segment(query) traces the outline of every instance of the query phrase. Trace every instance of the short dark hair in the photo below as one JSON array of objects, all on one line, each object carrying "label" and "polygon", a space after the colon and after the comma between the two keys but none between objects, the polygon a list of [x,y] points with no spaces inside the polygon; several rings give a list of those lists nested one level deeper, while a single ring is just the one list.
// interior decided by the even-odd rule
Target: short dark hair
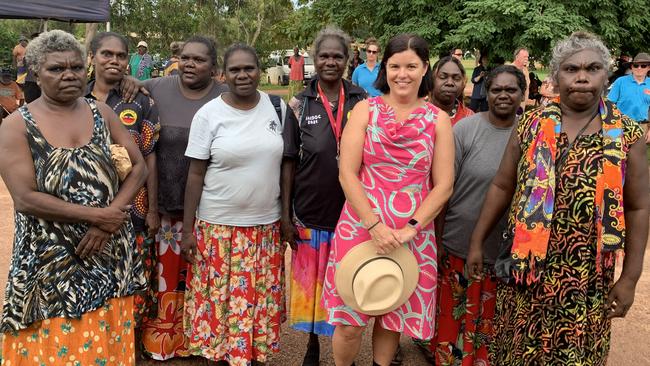
[{"label": "short dark hair", "polygon": [[89,46],[91,52],[94,56],[98,50],[101,46],[104,40],[108,38],[115,38],[119,40],[122,44],[124,48],[127,53],[129,52],[128,42],[126,38],[122,35],[118,33],[112,32],[101,32],[96,35],[91,41]]},{"label": "short dark hair", "polygon": [[508,73],[515,76],[517,80],[517,84],[522,93],[525,93],[526,87],[526,80],[525,76],[521,70],[512,65],[500,65],[491,70],[488,74],[485,79],[485,87],[488,92],[495,78],[499,75],[503,73]]},{"label": "short dark hair", "polygon": [[460,70],[463,77],[466,77],[466,73],[465,69],[460,60],[459,60],[452,56],[446,56],[441,58],[433,65],[432,70],[433,75],[437,75],[439,69],[447,63],[451,62],[457,65]]},{"label": "short dark hair", "polygon": [[428,64],[429,60],[429,47],[427,41],[415,34],[399,34],[388,41],[380,66],[378,76],[374,86],[383,93],[388,93],[390,90],[387,79],[386,65],[389,58],[395,54],[409,50],[414,51],[426,66],[426,72],[423,78],[418,91],[418,97],[421,98],[427,96],[433,88],[433,78],[431,70]]},{"label": "short dark hair", "polygon": [[206,46],[208,50],[208,55],[211,59],[213,66],[216,66],[218,61],[217,56],[217,47],[216,43],[212,38],[204,36],[196,35],[186,40],[183,45],[182,49],[190,43],[198,43],[202,44]]},{"label": "short dark hair", "polygon": [[249,54],[253,57],[258,68],[260,68],[259,58],[255,49],[247,44],[241,43],[235,43],[228,47],[225,53],[224,57],[223,66],[224,71],[226,70],[229,58],[233,55],[232,54],[238,51],[242,51]]}]

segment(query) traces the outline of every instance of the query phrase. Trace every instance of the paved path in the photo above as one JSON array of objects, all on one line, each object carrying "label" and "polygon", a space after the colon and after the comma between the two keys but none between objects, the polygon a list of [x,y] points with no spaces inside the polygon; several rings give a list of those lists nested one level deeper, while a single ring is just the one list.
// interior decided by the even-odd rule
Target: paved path
[{"label": "paved path", "polygon": [[[650,355],[648,351],[650,336],[650,247],[647,248],[644,261],[645,265],[643,275],[637,286],[635,303],[625,319],[618,319],[614,321],[612,336],[613,340],[608,365],[613,366],[631,366],[650,365]],[[4,298],[4,292],[7,275],[13,237],[13,209],[11,198],[1,180],[0,182],[0,231],[5,233],[0,239],[0,298]],[[299,366],[306,347],[306,338],[304,333],[294,331],[284,326],[281,338],[281,353],[277,355],[269,362],[269,366]],[[404,366],[415,366],[426,365],[424,359],[410,341],[403,337],[401,342],[405,355]],[[370,342],[369,332],[365,333],[362,352],[359,356],[357,366],[371,365]],[[139,366],[192,366],[198,363],[181,360],[171,360],[164,362],[147,361],[139,363]],[[329,339],[321,339],[322,358],[321,366],[329,366],[333,365]]]}]

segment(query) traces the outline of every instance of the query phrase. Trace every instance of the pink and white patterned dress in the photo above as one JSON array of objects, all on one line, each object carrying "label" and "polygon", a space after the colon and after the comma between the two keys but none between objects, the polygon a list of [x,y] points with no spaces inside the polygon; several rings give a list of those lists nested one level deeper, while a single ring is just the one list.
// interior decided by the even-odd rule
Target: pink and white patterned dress
[{"label": "pink and white patterned dress", "polygon": [[[431,173],[438,109],[429,103],[413,111],[405,121],[397,121],[394,110],[379,97],[369,98],[369,117],[359,177],[374,211],[386,225],[392,228],[403,228],[432,188]],[[417,288],[406,303],[397,309],[377,318],[383,328],[402,333],[418,339],[431,339],[434,335],[437,276],[437,252],[433,222],[424,228],[407,246],[415,254],[419,267],[419,278]],[[372,239],[351,206],[346,201],[336,228],[326,273],[323,296],[323,305],[328,311],[328,323],[335,325],[366,326],[370,316],[355,311],[344,304],[335,287],[334,276],[339,263],[348,251],[358,244]]]}]

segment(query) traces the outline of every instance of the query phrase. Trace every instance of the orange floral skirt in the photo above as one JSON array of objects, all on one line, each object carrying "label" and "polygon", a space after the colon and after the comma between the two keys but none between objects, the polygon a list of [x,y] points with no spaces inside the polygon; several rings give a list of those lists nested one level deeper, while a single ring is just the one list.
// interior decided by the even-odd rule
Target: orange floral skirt
[{"label": "orange floral skirt", "polygon": [[110,299],[103,307],[94,311],[84,314],[78,319],[72,319],[60,317],[36,322],[27,328],[16,332],[3,333],[1,358],[0,366],[25,366],[29,365],[50,366],[70,365],[74,366],[135,365],[134,329],[133,310],[133,296]]}]

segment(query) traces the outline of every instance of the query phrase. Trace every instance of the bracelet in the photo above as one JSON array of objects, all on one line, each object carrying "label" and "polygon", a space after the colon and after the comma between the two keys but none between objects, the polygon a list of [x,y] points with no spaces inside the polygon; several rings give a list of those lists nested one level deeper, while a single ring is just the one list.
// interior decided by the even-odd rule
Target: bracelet
[{"label": "bracelet", "polygon": [[378,221],[369,227],[368,226],[367,231],[369,231],[373,229],[375,227],[380,223],[381,223],[381,220],[378,220]]}]

